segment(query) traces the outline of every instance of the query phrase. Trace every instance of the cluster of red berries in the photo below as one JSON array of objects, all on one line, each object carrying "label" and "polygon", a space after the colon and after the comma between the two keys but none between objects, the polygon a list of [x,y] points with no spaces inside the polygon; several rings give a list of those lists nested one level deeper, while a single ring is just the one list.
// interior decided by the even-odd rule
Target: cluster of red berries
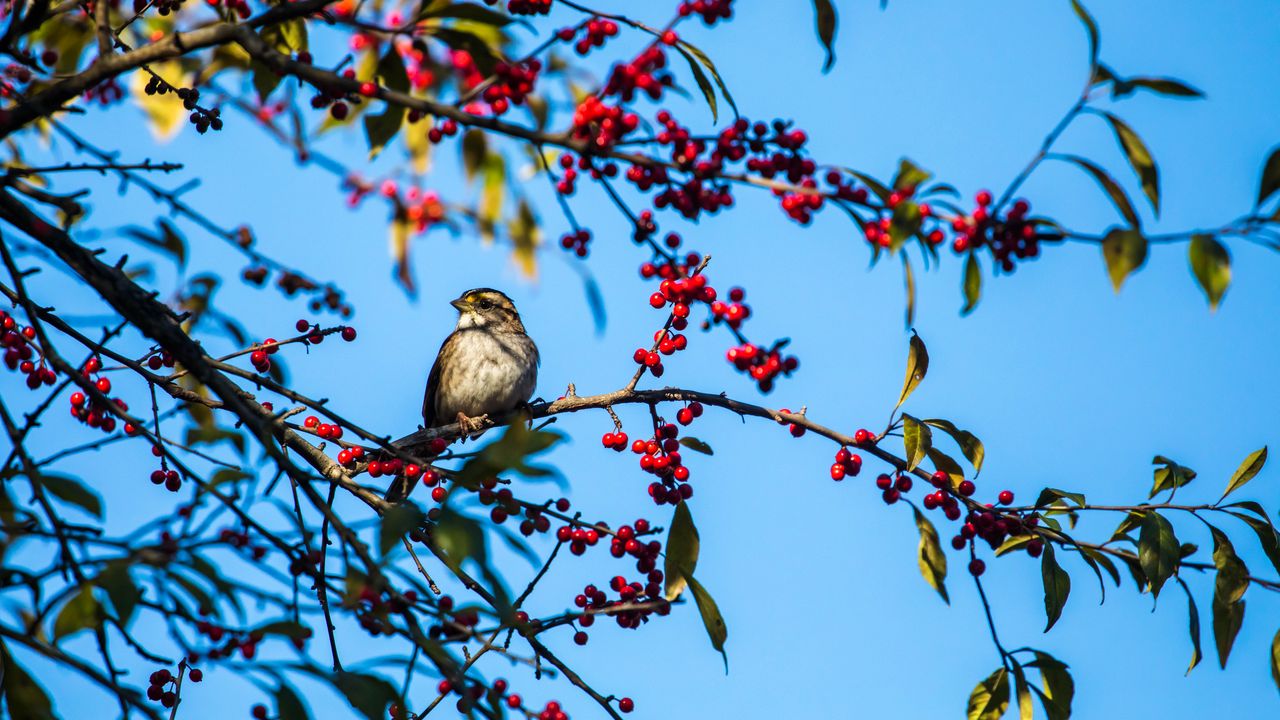
[{"label": "cluster of red berries", "polygon": [[314,549],[291,559],[288,570],[292,576],[297,577],[304,575],[313,575],[318,571],[318,567],[322,559],[322,554],[318,549]]},{"label": "cluster of red berries", "polygon": [[176,470],[162,468],[152,471],[150,475],[150,483],[157,485],[163,485],[168,490],[172,492],[176,492],[180,490],[182,485],[182,478]]},{"label": "cluster of red berries", "polygon": [[18,371],[27,376],[25,381],[28,388],[34,390],[44,385],[53,385],[57,378],[56,373],[50,368],[45,366],[42,357],[38,366],[34,361],[35,351],[33,343],[37,335],[33,326],[20,326],[12,316],[0,310],[0,347],[4,348],[3,362],[8,369]]},{"label": "cluster of red berries", "polygon": [[[579,615],[575,622],[581,627],[593,626],[596,614],[611,614],[620,628],[637,629],[653,614],[664,616],[670,612],[670,605],[664,602],[655,604],[651,607],[633,608],[609,613],[610,608],[644,600],[648,598],[654,600],[661,599],[663,572],[653,569],[645,577],[646,582],[633,581],[629,583],[622,575],[614,576],[610,582],[611,589],[618,593],[618,599],[610,601],[605,593],[592,584],[586,585],[583,592],[574,598],[575,606],[588,611]],[[584,645],[588,639],[585,632],[579,631],[574,638],[578,645]]]},{"label": "cluster of red berries", "polygon": [[254,561],[261,561],[266,555],[268,551],[267,546],[254,544],[247,532],[239,531],[232,528],[223,528],[219,534],[220,541],[237,550],[242,551]]},{"label": "cluster of red berries", "polygon": [[666,423],[658,427],[653,438],[646,440],[638,439],[632,443],[632,452],[640,456],[639,465],[642,470],[660,478],[648,485],[648,492],[656,505],[669,504],[675,505],[692,497],[694,489],[689,484],[690,470],[682,464],[678,438],[679,428],[676,424]]},{"label": "cluster of red berries", "polygon": [[854,477],[858,475],[862,466],[862,459],[858,454],[850,452],[847,448],[841,447],[834,456],[834,462],[830,469],[831,480],[840,481],[847,477]]},{"label": "cluster of red berries", "polygon": [[567,233],[561,237],[560,244],[563,249],[573,252],[578,258],[585,258],[589,252],[589,246],[592,236],[591,232],[586,229],[579,229],[574,232]]},{"label": "cluster of red berries", "polygon": [[883,473],[877,476],[875,483],[877,488],[882,490],[882,498],[886,504],[894,504],[900,499],[901,495],[908,493],[912,488],[914,483],[911,476],[901,473],[891,475]]},{"label": "cluster of red berries", "polygon": [[561,542],[569,542],[571,552],[575,555],[583,555],[588,547],[597,545],[599,538],[599,531],[590,527],[577,527],[570,525],[564,525],[557,530],[556,537]]},{"label": "cluster of red berries", "polygon": [[[316,416],[307,416],[303,422],[303,427],[323,439],[340,439],[344,434],[341,426],[336,424],[321,423]],[[361,449],[358,454],[349,453],[349,459],[354,459],[363,455],[363,450]]]},{"label": "cluster of red berries", "polygon": [[842,200],[859,204],[866,204],[868,197],[868,189],[855,186],[852,180],[848,179],[840,172],[836,170],[830,170],[826,175],[826,181],[833,187],[832,194]]},{"label": "cluster of red berries", "polygon": [[458,131],[458,125],[455,120],[446,118],[428,131],[427,136],[429,141],[433,144],[438,144],[446,137],[455,137]]},{"label": "cluster of red berries", "polygon": [[[455,603],[451,596],[443,595],[436,601],[436,605],[441,615],[440,623],[431,626],[427,634],[434,639],[438,638],[455,639],[465,638],[472,635],[472,630],[479,622],[479,615],[474,607],[465,607],[454,611]],[[442,694],[449,692],[442,687]]]},{"label": "cluster of red berries", "polygon": [[[70,414],[84,424],[93,428],[100,428],[103,432],[110,433],[116,429],[116,422],[115,412],[127,412],[129,406],[121,398],[110,398],[111,407],[92,399],[87,398],[84,393],[77,391],[70,396]],[[93,382],[98,391],[105,395],[111,392],[112,384],[109,378],[102,376],[95,379],[91,376],[102,369],[101,361],[96,357],[90,357],[81,370],[82,376]],[[125,428],[126,433],[132,435],[137,431],[127,422]]]},{"label": "cluster of red berries", "polygon": [[147,366],[152,370],[158,370],[162,368],[173,368],[176,364],[175,358],[166,350],[162,350],[158,353],[154,353],[147,358]]},{"label": "cluster of red berries", "polygon": [[615,21],[594,17],[579,27],[568,27],[560,29],[557,33],[558,39],[564,42],[574,41],[578,34],[579,30],[585,30],[584,35],[575,42],[574,47],[577,54],[584,56],[593,48],[603,46],[607,38],[616,36],[620,29]]},{"label": "cluster of red berries", "polygon": [[726,354],[726,359],[737,369],[748,374],[757,384],[761,392],[770,392],[778,375],[788,376],[798,368],[798,359],[793,356],[782,356],[780,343],[769,349],[750,343],[745,343],[729,350]]},{"label": "cluster of red berries", "polygon": [[388,620],[389,614],[397,614],[405,612],[409,606],[417,602],[417,593],[410,589],[399,595],[389,593],[381,593],[368,585],[364,585],[360,590],[356,597],[357,605],[353,608],[360,627],[373,636],[394,634],[395,630]]},{"label": "cluster of red berries", "polygon": [[[149,684],[146,694],[148,698],[159,703],[166,708],[172,708],[177,704],[178,698],[176,693],[177,687],[177,679],[169,669],[162,668],[153,672],[149,677]],[[196,668],[191,668],[186,675],[191,682],[200,683],[203,679],[203,672]],[[167,688],[173,686],[172,690]]]},{"label": "cluster of red berries", "polygon": [[679,5],[678,12],[682,18],[696,13],[701,16],[705,24],[709,26],[722,19],[726,20],[732,17],[731,0],[689,0]]},{"label": "cluster of red berries", "polygon": [[1030,208],[1028,201],[1018,199],[1010,208],[1004,218],[991,215],[990,207],[993,200],[990,192],[985,190],[978,193],[975,199],[976,207],[969,215],[956,217],[951,224],[957,234],[952,247],[957,253],[986,246],[990,247],[995,260],[1005,272],[1013,272],[1016,260],[1038,257],[1041,238],[1034,223],[1026,218]]},{"label": "cluster of red berries", "polygon": [[242,20],[246,19],[251,15],[251,10],[246,0],[206,0],[207,4],[213,7],[224,6],[228,12],[233,12]]},{"label": "cluster of red berries", "polygon": [[589,95],[575,108],[573,122],[572,135],[575,140],[589,142],[596,148],[609,149],[638,127],[640,123],[638,115],[625,111],[621,106],[605,104],[598,96]]},{"label": "cluster of red berries", "polygon": [[268,338],[258,345],[250,354],[250,361],[256,371],[264,374],[270,371],[272,363],[269,356],[276,354],[279,350],[279,346],[277,342],[274,338]]},{"label": "cluster of red berries", "polygon": [[508,11],[514,15],[531,15],[540,14],[544,15],[549,13],[552,5],[552,0],[509,0],[507,7]]},{"label": "cluster of red berries", "polygon": [[[83,96],[86,100],[92,102],[96,101],[100,106],[105,107],[122,100],[125,95],[125,91],[119,84],[116,78],[111,77],[88,88],[84,91]],[[0,88],[1,91],[7,88]]]},{"label": "cluster of red berries", "polygon": [[501,115],[508,111],[511,105],[522,105],[527,97],[533,90],[539,73],[542,69],[542,64],[536,57],[516,63],[498,62],[494,68],[495,81],[484,90],[482,96],[494,115]]},{"label": "cluster of red berries", "polygon": [[714,322],[724,322],[732,328],[736,329],[740,326],[742,321],[751,316],[751,308],[743,302],[745,295],[745,290],[740,287],[732,287],[729,292],[729,302],[713,301],[710,306]]},{"label": "cluster of red berries", "polygon": [[[655,101],[661,98],[665,88],[671,87],[675,81],[669,72],[663,72],[667,63],[666,54],[659,45],[650,45],[631,61],[614,66],[601,94],[605,96],[618,96],[625,102],[632,102],[638,90],[646,94]],[[675,33],[669,30],[663,37],[663,42],[672,46],[677,40]]]}]

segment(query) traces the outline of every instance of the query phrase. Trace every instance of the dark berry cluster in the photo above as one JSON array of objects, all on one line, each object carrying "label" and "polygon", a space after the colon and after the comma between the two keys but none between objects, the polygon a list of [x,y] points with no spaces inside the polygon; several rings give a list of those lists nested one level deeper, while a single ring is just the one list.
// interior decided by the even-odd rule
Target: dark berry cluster
[{"label": "dark berry cluster", "polygon": [[[146,694],[149,699],[159,703],[166,708],[174,708],[178,701],[177,691],[179,679],[167,668],[162,668],[153,672],[149,677],[149,684]],[[203,672],[196,668],[191,668],[186,673],[188,679],[192,682],[198,683],[203,680]],[[183,672],[186,665],[184,660],[180,665],[179,672]]]},{"label": "dark berry cluster", "polygon": [[[110,398],[111,407],[93,399],[87,398],[84,393],[77,391],[70,396],[70,410],[73,417],[92,428],[98,428],[107,433],[114,432],[117,423],[115,413],[128,411],[128,406],[122,398]],[[98,391],[107,396],[112,390],[112,384],[109,378],[101,375],[95,379],[92,377],[102,369],[101,361],[96,357],[92,357],[86,362],[81,371],[82,377],[93,382]],[[131,424],[126,423],[125,432],[131,435],[137,431]]]},{"label": "dark berry cluster", "polygon": [[171,492],[176,492],[180,490],[182,486],[182,479],[179,473],[174,470],[162,467],[151,472],[150,477],[150,483],[157,485],[162,485]]},{"label": "dark berry cluster", "polygon": [[639,465],[642,470],[660,478],[649,485],[648,492],[655,504],[677,504],[692,497],[694,488],[688,484],[691,470],[683,464],[678,438],[679,426],[665,422],[657,427],[653,438],[646,440],[637,439],[632,444],[632,451],[639,456]]},{"label": "dark berry cluster", "polygon": [[590,231],[586,229],[578,229],[577,231],[566,234],[562,236],[560,241],[561,247],[574,253],[577,257],[584,258],[589,254],[589,244],[592,236]]},{"label": "dark berry cluster", "polygon": [[498,62],[494,69],[494,82],[484,89],[482,96],[493,115],[501,115],[507,112],[511,105],[522,105],[527,97],[533,90],[542,66],[538,59],[534,58],[515,63]]},{"label": "dark berry cluster", "polygon": [[45,365],[43,356],[39,358],[39,365],[35,361],[37,349],[34,345],[36,337],[35,328],[30,326],[20,326],[14,317],[0,310],[0,348],[4,348],[3,361],[8,370],[16,370],[26,376],[25,382],[28,388],[34,390],[44,386],[52,386],[57,378],[55,371]]},{"label": "dark berry cluster", "polygon": [[549,13],[552,5],[552,0],[509,0],[507,7],[508,11],[514,15],[534,15],[539,14],[544,15]]},{"label": "dark berry cluster", "polygon": [[233,528],[223,528],[219,534],[219,540],[232,548],[242,552],[256,562],[262,560],[266,555],[269,549],[264,545],[258,545],[253,542],[247,532],[237,530]]},{"label": "dark berry cluster", "polygon": [[952,220],[952,227],[957,234],[953,242],[953,248],[957,253],[989,246],[995,260],[1003,271],[1010,272],[1015,268],[1015,260],[1031,259],[1038,256],[1040,240],[1057,236],[1042,235],[1034,222],[1028,219],[1029,203],[1023,199],[1015,201],[1003,218],[991,213],[992,194],[985,190],[977,193],[975,209],[968,216],[958,216]]},{"label": "dark berry cluster", "polygon": [[560,29],[557,33],[558,39],[564,42],[571,42],[577,37],[580,31],[584,31],[581,37],[574,42],[574,48],[577,54],[584,56],[593,48],[602,47],[608,38],[617,36],[619,28],[615,21],[594,17],[578,27],[568,27]]},{"label": "dark berry cluster", "polygon": [[732,18],[732,0],[687,0],[679,5],[678,12],[681,17],[697,14],[701,16],[705,24],[709,26],[720,20],[726,20]]}]

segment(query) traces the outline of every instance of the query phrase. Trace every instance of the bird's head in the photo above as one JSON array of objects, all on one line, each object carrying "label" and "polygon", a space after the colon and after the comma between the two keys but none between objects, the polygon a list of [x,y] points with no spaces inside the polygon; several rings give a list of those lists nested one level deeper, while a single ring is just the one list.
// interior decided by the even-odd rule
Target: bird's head
[{"label": "bird's head", "polygon": [[450,303],[459,313],[457,329],[480,327],[515,332],[524,332],[524,328],[513,302],[502,292],[488,288],[476,288],[465,292]]}]

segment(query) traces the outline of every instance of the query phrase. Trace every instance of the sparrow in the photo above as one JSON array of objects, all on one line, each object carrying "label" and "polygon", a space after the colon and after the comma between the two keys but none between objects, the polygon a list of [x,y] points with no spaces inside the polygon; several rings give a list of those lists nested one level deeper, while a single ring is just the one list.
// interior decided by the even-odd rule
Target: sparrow
[{"label": "sparrow", "polygon": [[[528,402],[535,389],[540,358],[538,349],[527,333],[513,302],[502,292],[489,288],[476,288],[465,292],[450,303],[459,313],[455,329],[445,340],[429,373],[422,408],[423,425],[427,429],[456,422],[464,429],[464,436],[481,429],[483,417],[512,411]],[[387,499],[394,502],[406,496],[413,486],[398,482],[388,489]]]}]

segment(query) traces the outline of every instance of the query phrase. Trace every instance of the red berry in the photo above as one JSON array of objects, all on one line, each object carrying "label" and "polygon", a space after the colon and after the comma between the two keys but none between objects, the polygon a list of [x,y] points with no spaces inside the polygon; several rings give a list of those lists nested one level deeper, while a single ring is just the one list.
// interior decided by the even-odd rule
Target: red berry
[{"label": "red berry", "polygon": [[110,392],[112,386],[111,382],[108,378],[102,377],[97,380],[96,386],[99,391],[105,394]]},{"label": "red berry", "polygon": [[203,674],[201,670],[196,668],[190,669],[189,676],[190,680],[197,683],[201,682],[203,678]]},{"label": "red berry", "polygon": [[972,496],[975,491],[975,486],[973,482],[966,480],[963,481],[958,484],[958,490],[960,494],[966,497]]},{"label": "red berry", "polygon": [[375,95],[378,87],[372,82],[362,82],[359,87],[359,93],[366,97],[371,97]]},{"label": "red berry", "polygon": [[624,713],[631,713],[634,709],[634,702],[630,697],[625,697],[619,700],[619,710]]},{"label": "red berry", "polygon": [[343,327],[341,333],[342,339],[345,341],[350,342],[355,340],[357,335],[356,330],[352,327]]},{"label": "red berry", "polygon": [[573,636],[573,640],[576,644],[581,646],[587,644],[588,640],[588,636],[586,632],[579,631]]},{"label": "red berry", "polygon": [[976,558],[969,563],[968,568],[969,572],[975,577],[980,576],[985,572],[985,564],[983,560]]},{"label": "red berry", "polygon": [[1004,490],[999,493],[998,498],[1000,504],[1007,505],[1013,504],[1014,496],[1010,490]]}]

